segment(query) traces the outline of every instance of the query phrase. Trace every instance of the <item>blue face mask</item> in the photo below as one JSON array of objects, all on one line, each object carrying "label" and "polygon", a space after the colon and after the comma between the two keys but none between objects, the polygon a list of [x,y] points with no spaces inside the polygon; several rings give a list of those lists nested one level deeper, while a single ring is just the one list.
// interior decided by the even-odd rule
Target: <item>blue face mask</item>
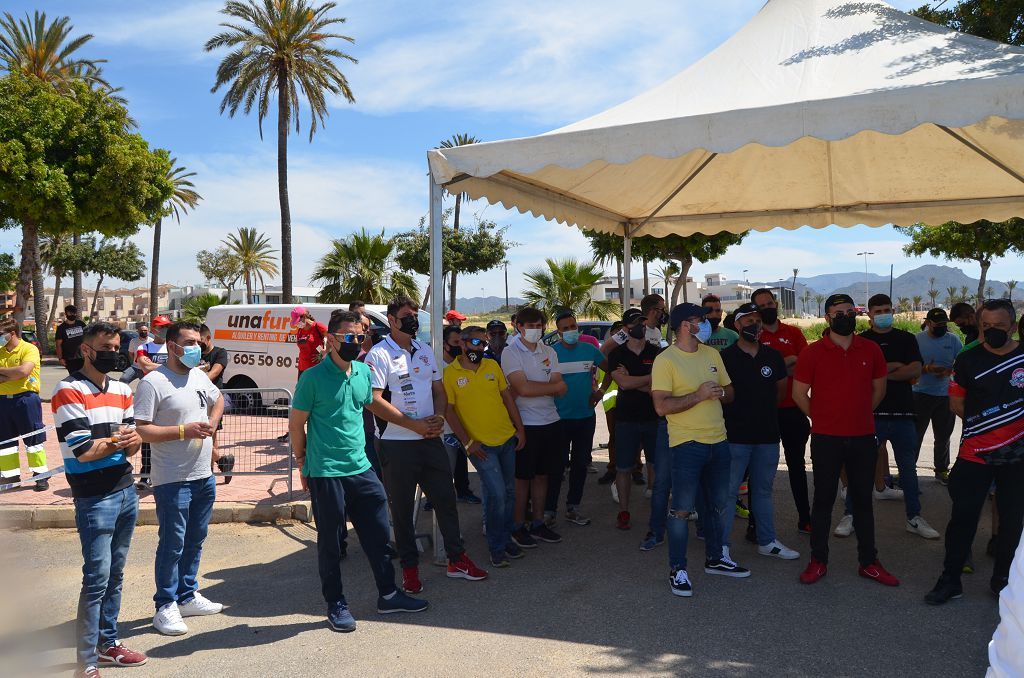
[{"label": "blue face mask", "polygon": [[190,369],[197,367],[200,363],[202,358],[201,347],[197,345],[195,346],[182,346],[183,352],[179,359],[183,365]]},{"label": "blue face mask", "polygon": [[713,332],[710,322],[706,319],[699,322],[698,330],[695,336],[700,343],[706,343],[711,336]]},{"label": "blue face mask", "polygon": [[7,344],[10,338],[8,334],[2,334],[4,335],[0,335],[0,348],[5,347]]},{"label": "blue face mask", "polygon": [[892,312],[887,314],[879,314],[874,316],[873,322],[876,327],[882,329],[888,329],[893,326],[894,318]]},{"label": "blue face mask", "polygon": [[561,337],[566,344],[575,345],[579,340],[580,334],[580,330],[572,330],[561,333]]}]

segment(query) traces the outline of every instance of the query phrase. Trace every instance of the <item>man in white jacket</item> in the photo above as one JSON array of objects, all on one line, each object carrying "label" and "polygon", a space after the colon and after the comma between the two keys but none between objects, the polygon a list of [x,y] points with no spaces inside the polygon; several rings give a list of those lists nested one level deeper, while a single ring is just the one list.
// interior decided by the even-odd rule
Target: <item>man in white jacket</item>
[{"label": "man in white jacket", "polygon": [[1024,675],[1024,538],[1019,543],[1011,568],[1008,585],[1001,591],[999,604],[1001,620],[988,647],[990,665],[986,678],[1013,678]]}]

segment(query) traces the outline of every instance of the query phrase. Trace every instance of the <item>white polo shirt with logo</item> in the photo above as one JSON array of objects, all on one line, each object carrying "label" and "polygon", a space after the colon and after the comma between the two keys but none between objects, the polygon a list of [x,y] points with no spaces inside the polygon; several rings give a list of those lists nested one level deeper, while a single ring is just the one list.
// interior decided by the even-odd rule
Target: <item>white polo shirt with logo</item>
[{"label": "white polo shirt with logo", "polygon": [[[434,415],[432,383],[443,378],[437,367],[434,355],[429,345],[412,339],[409,352],[399,346],[388,335],[368,352],[365,358],[366,365],[370,368],[372,389],[390,390],[390,404],[410,418],[421,419]],[[390,422],[379,436],[381,440],[423,440],[422,436],[410,430]]]},{"label": "white polo shirt with logo", "polygon": [[[550,373],[559,371],[558,359],[554,349],[539,341],[533,352],[523,344],[520,336],[514,336],[508,343],[502,354],[501,366],[506,377],[516,372],[523,372],[528,381],[545,383],[550,381]],[[533,426],[540,426],[554,423],[560,419],[552,396],[527,397],[517,395],[516,402],[524,425]]]}]

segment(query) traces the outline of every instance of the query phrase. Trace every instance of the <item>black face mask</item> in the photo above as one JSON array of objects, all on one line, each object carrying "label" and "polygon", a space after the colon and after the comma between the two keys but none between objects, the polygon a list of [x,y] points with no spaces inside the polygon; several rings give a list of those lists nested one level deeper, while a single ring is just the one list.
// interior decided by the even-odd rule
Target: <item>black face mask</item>
[{"label": "black face mask", "polygon": [[712,332],[716,332],[719,327],[721,322],[721,318],[715,318],[707,317],[708,320],[711,326]]},{"label": "black face mask", "polygon": [[[855,331],[856,325],[856,317],[844,314],[837,317],[832,317],[830,324],[831,331],[840,336],[849,336]],[[762,318],[764,313],[762,310]]]},{"label": "black face mask", "polygon": [[762,323],[758,323],[741,328],[740,333],[741,337],[747,341],[757,343],[762,331]]},{"label": "black face mask", "polygon": [[77,319],[77,315],[75,314],[67,314],[66,316],[66,320],[70,323],[72,323]]},{"label": "black face mask", "polygon": [[148,337],[148,332],[139,332],[138,335],[140,339],[147,339]]},{"label": "black face mask", "polygon": [[764,325],[772,325],[776,323],[778,319],[778,308],[760,308],[760,314]]},{"label": "black face mask", "polygon": [[984,331],[985,344],[990,347],[996,349],[1002,348],[1009,341],[1009,334],[1004,330],[997,328],[989,328]]},{"label": "black face mask", "polygon": [[465,354],[469,361],[473,363],[479,363],[484,357],[484,350],[467,350]]},{"label": "black face mask", "polygon": [[939,325],[932,328],[932,335],[937,338],[944,337],[947,333],[948,329],[946,325]]},{"label": "black face mask", "polygon": [[628,334],[632,337],[636,339],[644,339],[646,335],[646,324],[640,323],[635,326],[629,329]]},{"label": "black face mask", "polygon": [[351,362],[355,360],[359,355],[361,351],[361,344],[353,343],[339,343],[336,350],[339,358],[344,361]]},{"label": "black face mask", "polygon": [[665,325],[668,321],[668,317],[667,312],[661,311],[658,317],[657,324],[659,328]]},{"label": "black face mask", "polygon": [[116,369],[119,353],[116,351],[98,351],[94,350],[90,361],[94,368],[102,374],[106,374]]},{"label": "black face mask", "polygon": [[461,347],[453,346],[447,346],[448,353],[452,359],[459,357],[462,353]]},{"label": "black face mask", "polygon": [[400,321],[400,331],[414,338],[418,332],[419,328],[419,323],[417,315],[414,314],[403,317]]}]

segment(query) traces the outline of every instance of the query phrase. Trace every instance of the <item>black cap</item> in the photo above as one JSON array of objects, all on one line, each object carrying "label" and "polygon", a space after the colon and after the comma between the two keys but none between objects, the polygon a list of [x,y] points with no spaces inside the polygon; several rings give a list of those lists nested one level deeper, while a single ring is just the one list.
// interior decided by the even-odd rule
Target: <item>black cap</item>
[{"label": "black cap", "polygon": [[748,302],[738,307],[733,314],[734,321],[737,321],[743,317],[755,313],[760,314],[760,308],[752,302]]},{"label": "black cap", "polygon": [[625,311],[622,318],[622,322],[627,325],[631,324],[637,320],[644,318],[645,315],[640,308],[630,308]]},{"label": "black cap", "polygon": [[949,319],[945,310],[941,308],[933,308],[926,313],[926,320],[939,324],[944,324],[949,322]]},{"label": "black cap", "polygon": [[489,332],[492,330],[500,329],[506,333],[507,333],[507,327],[504,322],[495,319],[488,322],[485,329]]},{"label": "black cap", "polygon": [[833,306],[847,303],[856,306],[854,300],[848,294],[838,293],[829,296],[826,300],[824,306],[825,312],[828,313]]},{"label": "black cap", "polygon": [[711,309],[690,303],[682,303],[673,308],[670,315],[670,325],[673,330],[677,329],[682,322],[689,318],[698,317],[702,318],[709,313]]}]

